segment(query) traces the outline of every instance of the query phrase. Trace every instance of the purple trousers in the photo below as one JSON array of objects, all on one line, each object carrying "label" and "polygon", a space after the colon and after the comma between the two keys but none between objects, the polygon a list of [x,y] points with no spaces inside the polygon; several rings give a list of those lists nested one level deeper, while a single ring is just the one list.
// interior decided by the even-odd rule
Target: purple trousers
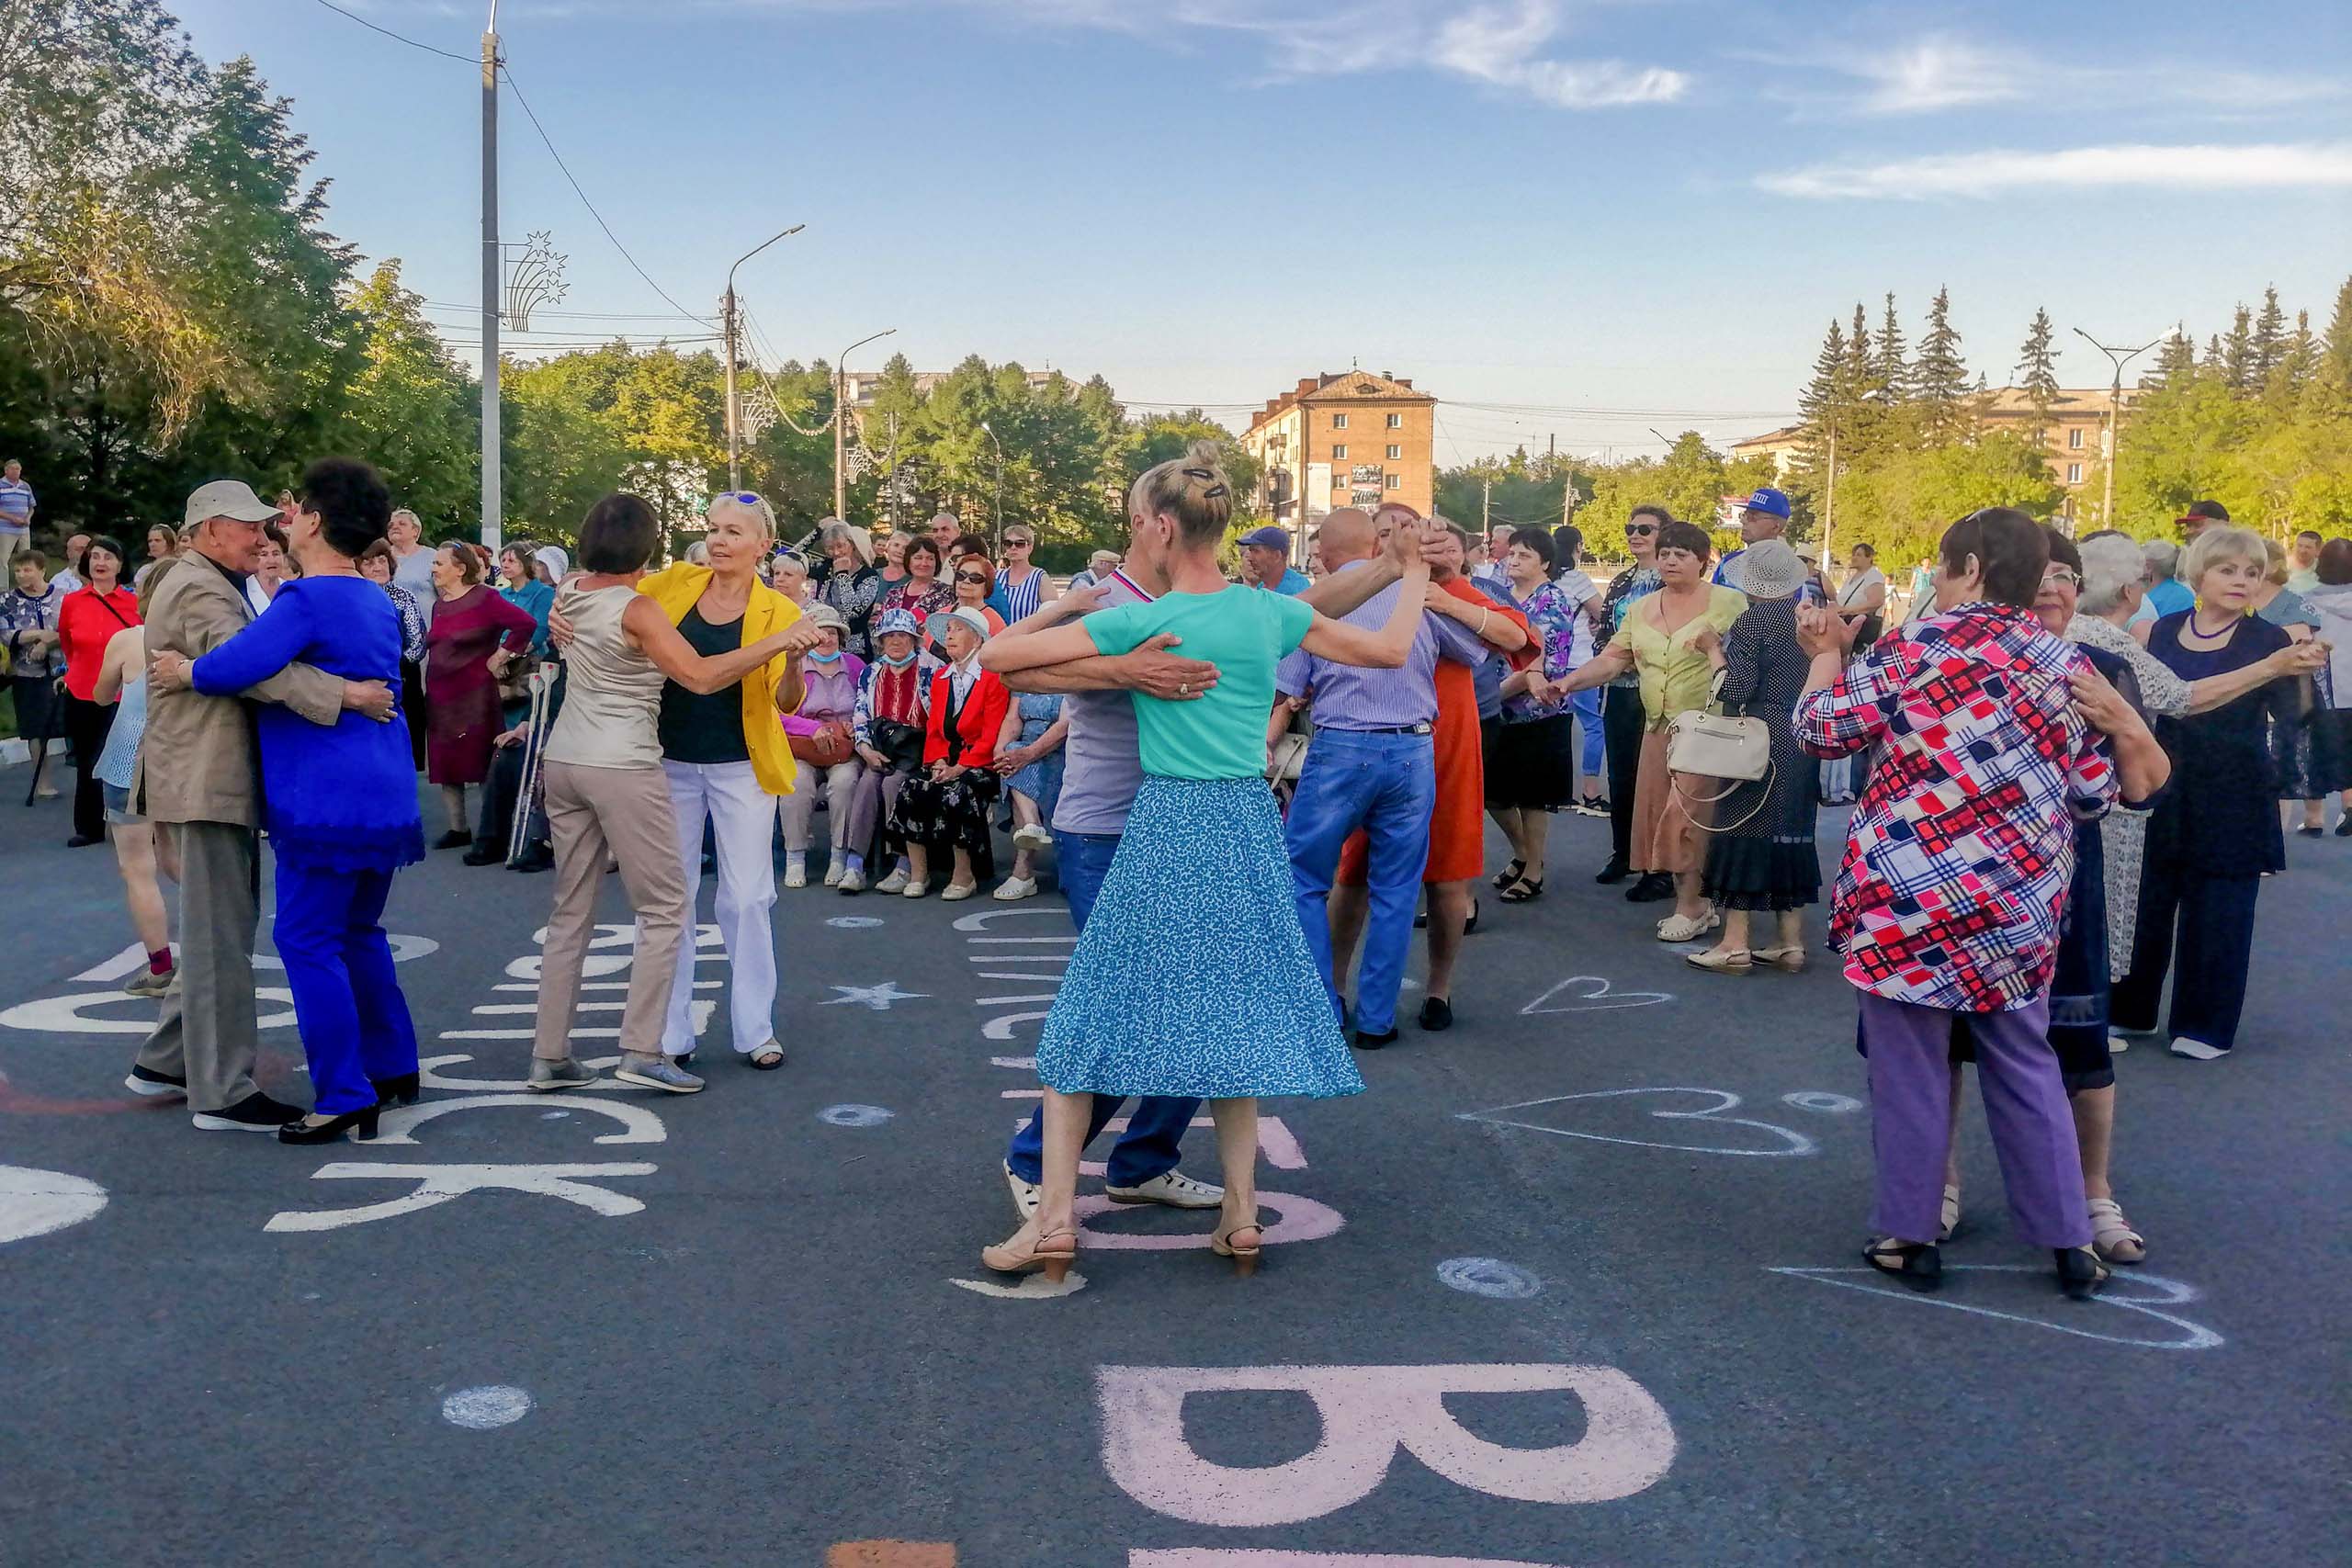
[{"label": "purple trousers", "polygon": [[[2086,1246],[2092,1240],[2075,1127],[2058,1061],[2047,1039],[2047,996],[2024,1008],[2004,1012],[1967,1014],[1987,1122],[1996,1150],[2014,1226],[2031,1245],[2051,1249]],[[1875,1233],[1914,1242],[1931,1242],[1938,1235],[1951,1125],[1951,1067],[1949,1061],[1955,1013],[1858,992],[1871,1101],[1877,1194],[1871,1223]]]}]

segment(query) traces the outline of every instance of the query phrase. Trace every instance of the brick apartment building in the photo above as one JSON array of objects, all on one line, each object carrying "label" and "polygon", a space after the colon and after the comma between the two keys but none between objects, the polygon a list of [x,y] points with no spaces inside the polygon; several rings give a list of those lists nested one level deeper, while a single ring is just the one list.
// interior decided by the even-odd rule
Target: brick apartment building
[{"label": "brick apartment building", "polygon": [[1437,399],[1391,373],[1353,370],[1301,378],[1292,389],[1266,402],[1239,440],[1261,464],[1260,512],[1298,535],[1334,508],[1401,501],[1426,514],[1434,504],[1433,422]]}]

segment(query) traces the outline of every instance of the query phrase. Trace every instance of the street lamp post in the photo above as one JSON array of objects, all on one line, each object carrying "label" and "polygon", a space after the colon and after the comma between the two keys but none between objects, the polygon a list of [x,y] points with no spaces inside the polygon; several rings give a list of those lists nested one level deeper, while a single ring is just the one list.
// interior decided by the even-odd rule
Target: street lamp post
[{"label": "street lamp post", "polygon": [[833,412],[834,438],[834,493],[833,516],[842,517],[845,510],[844,441],[845,409],[845,366],[848,355],[858,347],[895,333],[896,328],[885,330],[860,340],[842,351],[834,367],[835,403]]},{"label": "street lamp post", "polygon": [[482,130],[481,191],[481,302],[482,363],[481,433],[481,539],[493,552],[503,541],[502,505],[499,310],[503,252],[498,237],[497,75],[500,62],[498,38],[495,29],[497,0],[492,0],[481,50]]},{"label": "street lamp post", "polygon": [[1001,532],[1003,517],[1002,513],[1003,455],[1001,442],[989,421],[982,421],[979,427],[989,436],[995,455],[995,472],[994,501],[992,510],[992,529],[996,554],[1001,557],[1002,552]]},{"label": "street lamp post", "polygon": [[2103,344],[2078,327],[2072,330],[2096,349],[2109,358],[2113,367],[2108,425],[2103,457],[2103,501],[2099,523],[2102,529],[2114,526],[2112,513],[2115,471],[2120,452],[2120,403],[2121,369],[2131,359],[2156,345],[2162,339],[2128,350]]},{"label": "street lamp post", "polygon": [[771,245],[803,231],[805,224],[796,224],[755,246],[729,267],[722,301],[726,355],[725,374],[725,407],[727,426],[729,490],[741,489],[739,463],[741,420],[736,383],[738,356],[738,319],[734,280],[737,268]]}]

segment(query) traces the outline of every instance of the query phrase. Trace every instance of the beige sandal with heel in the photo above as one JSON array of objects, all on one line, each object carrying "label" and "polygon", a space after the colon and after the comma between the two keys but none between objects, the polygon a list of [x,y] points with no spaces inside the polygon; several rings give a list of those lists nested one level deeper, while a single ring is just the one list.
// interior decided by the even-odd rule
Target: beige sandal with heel
[{"label": "beige sandal with heel", "polygon": [[[1253,1221],[1214,1232],[1209,1244],[1216,1256],[1232,1258],[1237,1275],[1247,1277],[1252,1275],[1260,1258],[1263,1227]],[[1253,1233],[1250,1243],[1245,1247],[1233,1244],[1232,1238],[1244,1233]]]},{"label": "beige sandal with heel", "polygon": [[1063,1227],[1037,1235],[1026,1248],[1021,1247],[1019,1232],[1006,1242],[984,1248],[980,1257],[984,1266],[995,1272],[1023,1275],[1042,1270],[1051,1283],[1062,1283],[1076,1260],[1079,1235],[1074,1228]]}]

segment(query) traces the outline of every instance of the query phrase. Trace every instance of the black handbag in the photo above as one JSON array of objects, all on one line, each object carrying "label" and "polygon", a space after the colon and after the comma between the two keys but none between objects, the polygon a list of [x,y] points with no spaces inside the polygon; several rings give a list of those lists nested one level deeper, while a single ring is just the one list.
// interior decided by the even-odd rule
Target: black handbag
[{"label": "black handbag", "polygon": [[893,771],[911,773],[921,769],[926,736],[921,727],[900,721],[877,717],[869,722],[868,734],[874,749],[883,754]]}]

